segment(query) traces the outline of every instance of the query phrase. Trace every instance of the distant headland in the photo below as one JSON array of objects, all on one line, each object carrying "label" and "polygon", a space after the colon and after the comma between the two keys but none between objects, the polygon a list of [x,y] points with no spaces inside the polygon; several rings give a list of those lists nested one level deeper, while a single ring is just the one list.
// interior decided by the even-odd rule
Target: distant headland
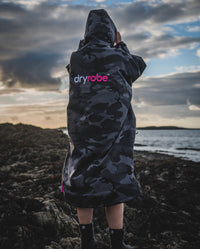
[{"label": "distant headland", "polygon": [[[173,129],[171,130],[178,129],[182,129],[195,130],[199,130],[200,128],[188,128],[184,127],[170,126],[147,126],[145,127],[138,127],[135,129],[142,130],[159,130],[168,129],[166,130]],[[57,129],[67,129],[67,127],[60,127]]]}]

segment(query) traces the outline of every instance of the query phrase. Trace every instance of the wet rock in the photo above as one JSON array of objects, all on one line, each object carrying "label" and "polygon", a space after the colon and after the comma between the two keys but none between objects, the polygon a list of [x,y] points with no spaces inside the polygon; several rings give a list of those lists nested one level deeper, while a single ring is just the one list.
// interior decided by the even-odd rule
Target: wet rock
[{"label": "wet rock", "polygon": [[[61,171],[68,146],[68,138],[60,129],[44,129],[30,125],[5,123],[0,125],[0,249],[80,249],[80,239],[76,209],[66,203],[60,190]],[[199,164],[188,160],[188,161],[162,154],[143,151],[135,151],[134,157],[135,173],[142,191],[142,196],[125,204],[124,213],[125,241],[136,249],[195,249],[200,248],[200,218],[200,197],[199,193],[200,181],[200,175]],[[98,249],[109,249],[109,239],[108,226],[103,208],[96,208],[94,212],[94,227],[96,238],[99,243]]]}]

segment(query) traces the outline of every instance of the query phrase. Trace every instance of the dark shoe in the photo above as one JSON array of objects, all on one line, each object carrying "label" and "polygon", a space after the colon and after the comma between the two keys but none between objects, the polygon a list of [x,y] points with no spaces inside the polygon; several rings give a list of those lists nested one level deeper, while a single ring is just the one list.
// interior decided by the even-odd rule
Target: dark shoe
[{"label": "dark shoe", "polygon": [[97,247],[97,242],[94,235],[94,231],[93,222],[89,224],[79,224],[79,229],[81,237],[81,245],[80,249],[96,249]]},{"label": "dark shoe", "polygon": [[135,249],[129,245],[126,245],[124,242],[124,234],[125,230],[124,228],[120,229],[113,229],[109,228],[110,240],[110,249]]}]

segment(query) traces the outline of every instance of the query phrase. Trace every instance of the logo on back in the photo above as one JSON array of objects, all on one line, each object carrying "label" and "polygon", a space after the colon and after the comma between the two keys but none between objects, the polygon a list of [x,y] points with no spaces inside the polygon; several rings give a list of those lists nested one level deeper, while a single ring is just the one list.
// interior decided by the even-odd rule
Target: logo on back
[{"label": "logo on back", "polygon": [[86,84],[86,82],[107,82],[108,80],[108,76],[106,76],[110,74],[108,74],[103,76],[96,74],[97,75],[81,76],[78,74],[78,76],[74,77],[74,83],[81,83]]}]

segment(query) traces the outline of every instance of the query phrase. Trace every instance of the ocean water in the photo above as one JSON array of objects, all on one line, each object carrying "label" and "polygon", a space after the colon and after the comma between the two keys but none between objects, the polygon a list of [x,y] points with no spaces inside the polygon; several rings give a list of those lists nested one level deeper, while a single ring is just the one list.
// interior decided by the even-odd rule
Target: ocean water
[{"label": "ocean water", "polygon": [[173,129],[165,130],[167,129],[159,130],[143,130],[137,129],[136,131],[135,144],[134,148],[137,152],[137,150],[142,150],[161,153],[171,155],[182,158],[187,160],[191,160],[196,162],[200,162],[200,130],[196,129],[197,130],[181,129]]},{"label": "ocean water", "polygon": [[[187,160],[191,160],[196,162],[200,162],[200,130],[196,129],[197,130],[179,129],[168,129],[170,130],[165,129],[161,130],[161,129],[152,130],[148,129],[143,130],[137,129],[136,132],[135,142],[134,149],[137,151],[141,150],[161,153],[175,156]],[[67,129],[62,129],[63,132],[68,135]]]}]

